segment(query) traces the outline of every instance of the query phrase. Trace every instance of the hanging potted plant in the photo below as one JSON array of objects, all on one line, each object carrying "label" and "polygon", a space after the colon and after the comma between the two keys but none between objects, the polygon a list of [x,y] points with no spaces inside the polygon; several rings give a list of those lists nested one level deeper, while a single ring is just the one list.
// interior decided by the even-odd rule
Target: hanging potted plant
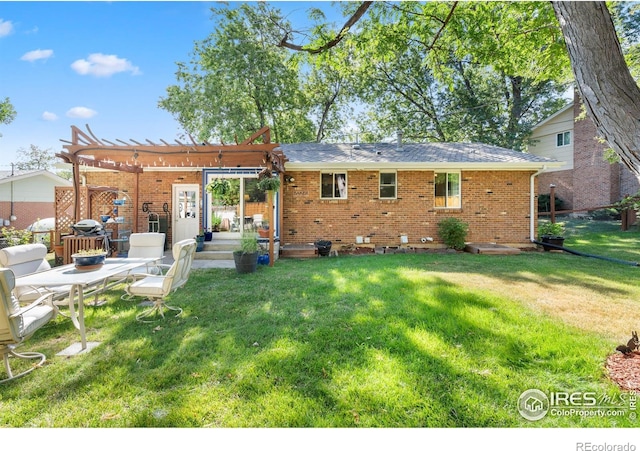
[{"label": "hanging potted plant", "polygon": [[280,184],[280,178],[276,176],[277,177],[273,177],[269,176],[260,179],[257,185],[261,190],[275,192],[279,190]]},{"label": "hanging potted plant", "polygon": [[241,274],[255,272],[257,268],[257,264],[259,252],[259,246],[256,233],[251,231],[247,231],[242,234],[239,248],[233,252],[236,271]]},{"label": "hanging potted plant", "polygon": [[237,205],[239,202],[240,184],[238,179],[231,179],[217,178],[207,184],[205,188],[212,196],[212,202],[214,205],[229,206]]}]

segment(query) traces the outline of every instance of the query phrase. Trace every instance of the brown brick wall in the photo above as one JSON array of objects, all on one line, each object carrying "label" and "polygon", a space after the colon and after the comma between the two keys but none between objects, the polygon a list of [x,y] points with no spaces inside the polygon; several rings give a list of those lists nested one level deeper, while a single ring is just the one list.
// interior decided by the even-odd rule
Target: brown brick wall
[{"label": "brown brick wall", "polygon": [[[348,171],[348,200],[321,200],[319,192],[320,184],[320,172],[287,172],[296,182],[282,184],[281,191],[283,202],[283,222],[279,238],[282,244],[294,244],[311,243],[318,239],[327,239],[338,244],[353,244],[356,236],[370,237],[371,243],[380,246],[399,246],[401,235],[406,234],[410,244],[418,246],[442,245],[437,233],[438,222],[447,217],[454,216],[469,224],[468,241],[487,242],[525,246],[529,245],[529,178],[532,172],[482,171],[462,171],[462,209],[434,209],[434,173],[430,171],[398,171],[398,198],[394,200],[378,200],[378,171]],[[148,214],[141,211],[143,202],[150,202],[150,211],[162,213],[162,203],[167,202],[171,212],[171,185],[175,183],[201,183],[201,173],[163,173],[140,173],[139,186],[138,231],[146,231]],[[116,187],[125,192],[131,192],[135,175],[126,173],[88,173],[87,184]],[[422,245],[421,237],[431,237],[435,240]]]},{"label": "brown brick wall", "polygon": [[[13,227],[16,229],[24,229],[38,220],[55,216],[55,208],[53,202],[13,202],[13,214],[17,217],[16,221],[11,222],[8,227]],[[0,202],[0,217],[4,220],[9,220],[11,215],[11,202],[5,201]],[[0,227],[4,227],[4,222],[0,223]]]},{"label": "brown brick wall", "polygon": [[634,174],[625,166],[621,164],[620,167],[620,192],[621,198],[627,195],[634,195],[640,191],[640,181],[638,177]]},{"label": "brown brick wall", "polygon": [[370,237],[371,243],[381,246],[396,246],[400,244],[400,235],[407,234],[410,244],[422,246],[421,237],[432,237],[436,245],[441,243],[437,233],[438,222],[447,217],[456,217],[469,224],[468,241],[524,245],[529,244],[529,182],[530,172],[504,172],[466,171],[462,173],[462,209],[434,209],[434,173],[430,171],[401,171],[397,172],[398,186],[398,200],[378,200],[378,171],[349,171],[348,176],[348,200],[323,200],[319,198],[320,174],[316,172],[287,172],[296,179],[294,183],[284,185],[282,190],[284,210],[281,242],[285,244],[299,244],[313,242],[318,239],[327,239],[338,244],[353,244],[357,236]]},{"label": "brown brick wall", "polygon": [[[168,211],[172,212],[172,184],[201,184],[202,176],[201,172],[146,172],[138,175],[138,183],[139,191],[137,212],[132,211],[134,206],[120,207],[119,215],[132,215],[131,224],[135,224],[133,219],[137,217],[138,225],[133,232],[148,232],[148,212],[142,211],[143,203],[148,203],[149,211],[164,216],[163,204],[168,203]],[[135,186],[136,174],[121,172],[89,172],[85,174],[87,185],[113,187],[130,195],[132,202],[135,195],[134,185]],[[169,224],[167,242],[172,243],[171,228]],[[99,220],[100,212],[96,212],[93,219]],[[202,210],[199,215],[202,219]]]},{"label": "brown brick wall", "polygon": [[549,172],[538,175],[538,184],[539,194],[550,194],[550,186],[551,184],[555,185],[555,195],[562,200],[562,209],[569,210],[573,209],[573,170],[566,170],[564,171]]},{"label": "brown brick wall", "polygon": [[[604,160],[604,150],[609,146],[596,140],[597,132],[591,119],[587,118],[574,122],[574,168],[573,185],[574,191],[573,210],[606,206],[618,200],[620,196],[619,164],[611,164]],[[580,102],[576,101],[574,108],[574,117],[580,114]]]}]

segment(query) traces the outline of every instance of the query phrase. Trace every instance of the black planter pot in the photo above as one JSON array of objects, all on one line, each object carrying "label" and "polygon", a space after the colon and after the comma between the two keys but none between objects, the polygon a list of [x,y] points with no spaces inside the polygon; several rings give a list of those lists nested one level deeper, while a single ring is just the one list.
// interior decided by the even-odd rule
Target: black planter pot
[{"label": "black planter pot", "polygon": [[195,237],[196,243],[196,252],[200,252],[203,251],[204,247],[205,236],[203,235],[199,235]]},{"label": "black planter pot", "polygon": [[204,241],[208,242],[212,241],[212,237],[213,233],[208,231],[206,232],[204,232]]},{"label": "black planter pot", "polygon": [[544,235],[545,236],[541,236],[541,240],[543,244],[543,247],[544,251],[559,250],[555,247],[551,246],[545,246],[545,243],[552,244],[550,245],[558,246],[562,247],[565,239],[565,237]]},{"label": "black planter pot", "polygon": [[236,251],[233,253],[234,257],[235,266],[237,273],[242,274],[255,272],[257,269],[257,265],[259,253],[258,252],[250,253],[244,253],[240,251]]},{"label": "black planter pot", "polygon": [[315,244],[315,245],[318,250],[318,254],[321,256],[327,256],[330,254],[332,242],[327,240],[318,240]]}]

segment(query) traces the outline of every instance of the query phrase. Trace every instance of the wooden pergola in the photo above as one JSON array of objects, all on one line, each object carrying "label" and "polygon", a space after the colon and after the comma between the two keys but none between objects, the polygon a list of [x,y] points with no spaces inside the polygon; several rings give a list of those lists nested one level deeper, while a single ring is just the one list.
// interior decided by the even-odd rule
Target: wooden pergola
[{"label": "wooden pergola", "polygon": [[[81,220],[80,179],[80,166],[84,166],[132,173],[136,174],[134,192],[132,198],[134,211],[138,210],[139,175],[146,169],[162,167],[169,168],[214,168],[261,167],[278,172],[282,183],[284,174],[286,158],[281,150],[276,150],[280,144],[271,142],[269,126],[262,128],[243,141],[232,144],[212,144],[206,141],[199,143],[189,135],[190,144],[176,140],[173,144],[161,139],[157,142],[146,139],[142,142],[131,139],[127,141],[115,138],[115,142],[102,138],[97,138],[87,123],[85,132],[75,126],[71,126],[72,132],[70,141],[61,139],[65,151],[55,154],[64,161],[72,165],[74,198],[74,222]],[[273,226],[269,233],[270,265],[273,261]],[[269,206],[269,221],[273,224],[273,207]],[[134,227],[137,231],[137,215],[134,215]]]}]

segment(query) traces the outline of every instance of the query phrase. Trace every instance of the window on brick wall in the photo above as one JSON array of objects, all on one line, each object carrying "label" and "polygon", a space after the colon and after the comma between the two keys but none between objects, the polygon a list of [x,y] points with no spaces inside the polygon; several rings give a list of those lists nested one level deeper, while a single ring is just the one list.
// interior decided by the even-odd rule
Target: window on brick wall
[{"label": "window on brick wall", "polygon": [[571,132],[569,131],[565,131],[567,132],[559,133],[557,135],[557,147],[565,146],[570,145],[571,141]]},{"label": "window on brick wall", "polygon": [[321,173],[321,197],[326,199],[343,198],[347,198],[347,173]]},{"label": "window on brick wall", "polygon": [[379,183],[379,195],[380,199],[396,199],[396,180],[397,180],[395,172],[380,172]]},{"label": "window on brick wall", "polygon": [[460,173],[456,172],[443,172],[435,174],[435,207],[446,208],[461,208],[461,196]]}]

